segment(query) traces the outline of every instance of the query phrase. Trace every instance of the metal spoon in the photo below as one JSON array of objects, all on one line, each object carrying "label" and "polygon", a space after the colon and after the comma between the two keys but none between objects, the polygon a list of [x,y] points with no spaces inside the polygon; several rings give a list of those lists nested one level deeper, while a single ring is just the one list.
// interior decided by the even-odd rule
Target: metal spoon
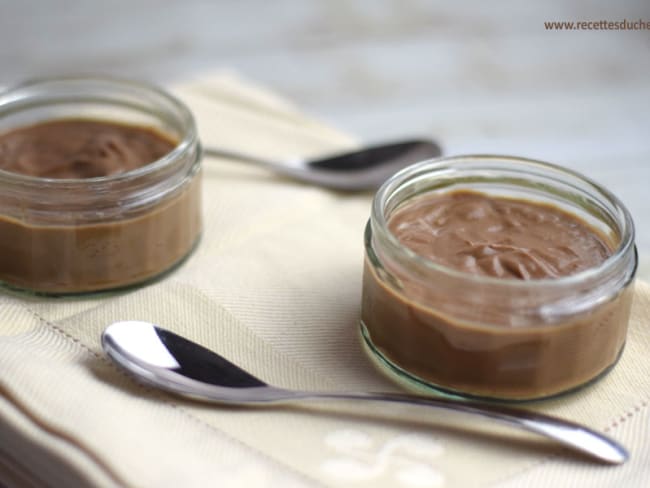
[{"label": "metal spoon", "polygon": [[595,431],[575,423],[528,411],[488,404],[392,393],[365,393],[295,391],[276,387],[267,384],[210,350],[178,335],[148,322],[132,321],[115,322],[106,328],[102,335],[102,345],[109,357],[143,382],[186,397],[228,405],[256,405],[286,403],[304,400],[368,400],[410,404],[440,409],[452,410],[485,417],[542,435],[574,450],[606,463],[623,464],[629,456],[625,448],[613,440]]},{"label": "metal spoon", "polygon": [[298,159],[281,162],[269,160],[251,155],[213,147],[204,147],[203,151],[207,156],[222,157],[257,164],[294,179],[313,184],[338,190],[351,191],[376,189],[389,177],[401,169],[413,163],[440,156],[442,151],[435,142],[423,140],[413,140],[366,147],[358,150],[328,155],[314,160]]}]

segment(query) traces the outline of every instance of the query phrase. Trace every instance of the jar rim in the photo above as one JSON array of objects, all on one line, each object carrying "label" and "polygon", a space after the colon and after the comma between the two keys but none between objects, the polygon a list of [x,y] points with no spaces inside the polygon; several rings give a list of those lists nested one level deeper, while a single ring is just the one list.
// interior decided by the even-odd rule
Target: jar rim
[{"label": "jar rim", "polygon": [[[183,136],[173,149],[160,158],[152,162],[124,172],[106,176],[83,178],[52,178],[28,175],[5,170],[0,168],[0,180],[13,184],[17,184],[27,186],[46,185],[51,188],[67,189],[73,187],[103,185],[124,182],[155,173],[172,165],[185,153],[198,143],[198,136],[193,115],[187,106],[179,99],[165,90],[151,83],[110,76],[88,76],[73,75],[67,76],[34,78],[0,91],[0,110],[13,104],[20,104],[30,99],[29,90],[45,86],[51,83],[64,84],[85,84],[100,83],[113,88],[148,92],[162,99],[172,107],[175,116],[183,127]],[[102,101],[101,97],[97,97],[96,101]]]},{"label": "jar rim", "polygon": [[[506,155],[484,154],[469,154],[435,158],[416,163],[403,169],[384,182],[375,195],[372,204],[370,222],[373,233],[377,233],[395,255],[429,271],[443,274],[451,278],[460,279],[479,285],[533,289],[547,286],[560,287],[571,287],[610,273],[623,258],[634,250],[634,240],[635,232],[632,217],[621,200],[604,187],[582,174],[562,166],[533,159]],[[573,178],[586,185],[597,194],[599,200],[608,200],[618,212],[617,224],[621,226],[621,240],[615,251],[597,266],[586,269],[574,274],[552,278],[545,278],[530,280],[523,280],[479,275],[463,271],[437,263],[415,252],[402,244],[394,234],[388,230],[387,220],[384,206],[392,194],[399,189],[411,179],[425,171],[431,172],[452,166],[461,168],[465,164],[478,162],[516,164],[531,168],[549,171]]]}]

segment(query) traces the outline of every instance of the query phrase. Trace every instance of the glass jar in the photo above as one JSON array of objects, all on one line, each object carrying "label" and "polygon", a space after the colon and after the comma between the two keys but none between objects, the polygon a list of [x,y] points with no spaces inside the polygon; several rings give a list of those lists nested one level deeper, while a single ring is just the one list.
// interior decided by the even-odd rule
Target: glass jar
[{"label": "glass jar", "polygon": [[[608,191],[580,174],[551,164],[520,158],[496,156],[459,156],[428,161],[411,166],[393,176],[377,192],[366,229],[361,328],[363,342],[371,358],[387,374],[405,385],[426,392],[505,400],[529,400],[549,397],[572,390],[601,376],[617,362],[625,342],[637,263],[633,223],[629,213],[618,199]],[[414,197],[430,193],[439,194],[459,190],[468,190],[498,197],[512,198],[553,206],[573,215],[616,244],[613,253],[601,264],[572,275],[528,281],[472,274],[438,264],[415,253],[401,243],[388,227],[388,220],[393,212]]]},{"label": "glass jar", "polygon": [[135,126],[152,130],[174,142],[174,148],[158,160],[132,170],[109,176],[61,179],[47,178],[0,170],[0,282],[7,287],[47,294],[75,294],[119,288],[145,282],[172,268],[186,257],[197,243],[201,230],[201,151],[194,120],[189,110],[178,100],[162,90],[147,84],[104,78],[58,78],[28,82],[0,94],[0,133],[48,121],[71,119],[87,119]]}]

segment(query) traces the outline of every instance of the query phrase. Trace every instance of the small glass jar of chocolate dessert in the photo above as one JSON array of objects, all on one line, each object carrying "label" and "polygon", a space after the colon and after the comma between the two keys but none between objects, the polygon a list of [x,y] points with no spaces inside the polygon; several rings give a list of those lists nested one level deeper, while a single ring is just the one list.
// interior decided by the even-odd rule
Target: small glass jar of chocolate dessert
[{"label": "small glass jar of chocolate dessert", "polygon": [[0,282],[4,287],[43,294],[75,294],[117,289],[146,282],[179,264],[194,248],[201,233],[201,151],[193,117],[182,103],[162,90],[147,84],[104,78],[58,78],[27,82],[0,94]]},{"label": "small glass jar of chocolate dessert", "polygon": [[625,343],[637,264],[632,217],[621,202],[606,189],[573,171],[538,161],[502,156],[459,156],[428,161],[408,167],[387,181],[376,194],[366,230],[361,327],[362,341],[372,360],[393,379],[421,391],[477,398],[519,401],[547,398],[578,388],[605,374],[618,361]]}]

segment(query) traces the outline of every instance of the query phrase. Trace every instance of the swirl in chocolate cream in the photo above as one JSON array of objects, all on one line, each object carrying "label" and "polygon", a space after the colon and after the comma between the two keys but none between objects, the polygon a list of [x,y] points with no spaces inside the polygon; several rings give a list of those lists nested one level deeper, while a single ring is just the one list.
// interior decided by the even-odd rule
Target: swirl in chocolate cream
[{"label": "swirl in chocolate cream", "polygon": [[61,179],[101,177],[127,172],[155,161],[171,151],[176,144],[152,129],[136,126],[105,121],[84,119],[60,119],[41,123],[13,130],[0,136],[0,169],[12,172],[38,177]]},{"label": "swirl in chocolate cream", "polygon": [[392,214],[389,220],[389,229],[403,245],[431,261],[468,273],[487,276],[528,280],[567,276],[599,265],[612,254],[611,248],[599,233],[580,220],[556,207],[520,200],[496,197],[468,191],[458,191],[435,196],[427,195],[411,200]]}]

